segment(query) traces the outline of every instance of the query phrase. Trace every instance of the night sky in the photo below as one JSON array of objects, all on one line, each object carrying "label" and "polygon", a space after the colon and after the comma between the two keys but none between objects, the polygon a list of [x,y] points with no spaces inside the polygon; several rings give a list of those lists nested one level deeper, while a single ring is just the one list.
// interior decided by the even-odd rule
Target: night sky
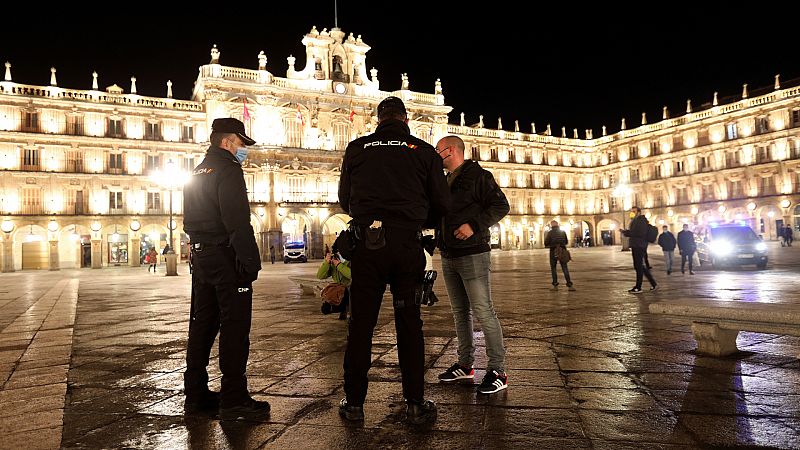
[{"label": "night sky", "polygon": [[[436,77],[442,80],[446,104],[454,108],[449,121],[458,124],[461,111],[470,125],[483,113],[486,127],[495,128],[500,115],[505,129],[513,129],[514,120],[520,120],[521,131],[530,132],[530,122],[536,122],[540,134],[549,122],[556,136],[565,125],[571,138],[573,128],[592,128],[597,137],[603,124],[616,133],[624,116],[630,129],[638,124],[644,111],[650,123],[660,120],[662,106],[668,106],[673,117],[683,114],[687,97],[696,111],[711,101],[716,90],[722,102],[740,98],[742,83],[748,83],[751,97],[761,88],[771,89],[777,72],[786,86],[800,78],[800,27],[796,21],[800,7],[787,7],[788,2],[767,3],[677,2],[637,2],[627,6],[584,6],[574,1],[548,6],[535,2],[523,8],[511,3],[502,7],[463,8],[464,2],[339,2],[339,27],[346,33],[360,34],[371,49],[367,55],[368,68],[378,68],[382,91],[398,90],[401,73],[408,72],[411,90],[432,93]],[[221,2],[213,6],[195,5],[209,10],[171,9],[160,4],[118,3],[114,14],[97,15],[110,8],[108,4],[82,5],[87,11],[54,11],[47,14],[31,14],[31,10],[9,11],[5,19],[27,24],[25,33],[4,31],[5,37],[0,43],[0,60],[11,62],[14,82],[47,86],[52,65],[56,67],[60,87],[90,89],[93,69],[98,72],[101,90],[115,83],[129,91],[131,76],[136,76],[139,95],[166,96],[166,79],[172,79],[175,98],[189,99],[198,67],[209,62],[212,43],[220,47],[222,65],[256,69],[258,51],[264,50],[268,58],[267,69],[276,76],[285,77],[289,53],[297,57],[298,70],[306,65],[301,38],[315,24],[319,30],[334,27],[333,1],[327,2],[263,2],[263,7],[237,6],[237,2]]]}]

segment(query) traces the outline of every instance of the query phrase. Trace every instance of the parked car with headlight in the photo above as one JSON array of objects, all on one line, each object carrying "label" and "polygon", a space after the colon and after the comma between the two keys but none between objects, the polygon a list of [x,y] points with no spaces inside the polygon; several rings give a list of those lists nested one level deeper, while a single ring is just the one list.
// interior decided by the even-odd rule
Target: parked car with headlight
[{"label": "parked car with headlight", "polygon": [[756,233],[748,226],[735,224],[722,224],[709,227],[703,240],[697,244],[697,253],[700,264],[709,263],[715,267],[747,265],[755,265],[761,269],[766,268],[768,260],[766,245]]}]

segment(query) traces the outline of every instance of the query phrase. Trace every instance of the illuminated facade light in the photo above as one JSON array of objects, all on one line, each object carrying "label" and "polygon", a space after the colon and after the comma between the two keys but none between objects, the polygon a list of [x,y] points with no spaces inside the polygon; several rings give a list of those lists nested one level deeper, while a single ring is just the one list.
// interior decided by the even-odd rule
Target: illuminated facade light
[{"label": "illuminated facade light", "polygon": [[6,233],[10,233],[14,230],[15,226],[13,222],[11,220],[5,219],[0,224],[0,230]]}]

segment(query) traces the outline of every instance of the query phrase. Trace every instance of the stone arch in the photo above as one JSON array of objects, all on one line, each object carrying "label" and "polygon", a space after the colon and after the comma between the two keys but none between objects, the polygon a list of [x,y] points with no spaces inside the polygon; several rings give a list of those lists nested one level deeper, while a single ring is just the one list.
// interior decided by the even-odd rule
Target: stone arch
[{"label": "stone arch", "polygon": [[595,239],[596,245],[615,245],[621,243],[621,234],[619,233],[620,225],[618,220],[607,218],[603,218],[597,225]]},{"label": "stone arch", "polygon": [[61,227],[58,231],[58,240],[59,266],[62,268],[78,268],[91,266],[91,231],[89,227],[79,224],[68,224]]},{"label": "stone arch", "polygon": [[281,245],[283,245],[289,241],[304,241],[308,245],[308,235],[311,231],[312,220],[305,212],[297,211],[287,211],[280,220],[281,234]]},{"label": "stone arch", "polygon": [[778,240],[778,225],[782,225],[784,220],[781,208],[778,204],[766,204],[759,207],[754,211],[755,223],[754,231],[766,240]]},{"label": "stone arch", "polygon": [[49,255],[48,232],[44,227],[35,224],[29,223],[19,226],[12,234],[13,249],[14,257],[14,267],[25,269],[45,269],[49,268]]},{"label": "stone arch", "polygon": [[327,218],[322,225],[322,232],[323,248],[326,244],[330,248],[332,248],[333,244],[339,233],[347,227],[347,223],[352,219],[346,214],[336,214]]}]

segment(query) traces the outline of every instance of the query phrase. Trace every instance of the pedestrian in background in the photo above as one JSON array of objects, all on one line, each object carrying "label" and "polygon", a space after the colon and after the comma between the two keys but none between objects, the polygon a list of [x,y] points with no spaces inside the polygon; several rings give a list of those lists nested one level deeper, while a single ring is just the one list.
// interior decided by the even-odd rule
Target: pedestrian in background
[{"label": "pedestrian in background", "polygon": [[151,268],[155,274],[158,261],[158,254],[155,248],[151,247],[146,256],[145,262],[150,265],[148,267],[148,273]]},{"label": "pedestrian in background", "polygon": [[673,258],[674,250],[676,246],[676,237],[669,231],[668,226],[664,225],[662,228],[662,232],[658,239],[657,243],[662,249],[664,255],[667,275],[670,275],[672,270]]},{"label": "pedestrian in background", "polygon": [[629,215],[631,219],[628,229],[622,230],[623,235],[628,237],[632,255],[634,267],[636,272],[636,285],[627,292],[637,294],[642,293],[642,285],[643,277],[647,278],[651,285],[650,291],[658,290],[658,286],[650,271],[647,267],[645,260],[648,245],[647,236],[649,225],[647,218],[641,213],[641,209],[637,206],[633,206],[630,211]]},{"label": "pedestrian in background", "polygon": [[574,291],[573,285],[568,268],[568,261],[560,253],[567,250],[568,243],[568,239],[565,231],[561,230],[557,221],[553,220],[550,224],[551,228],[546,235],[544,241],[544,246],[549,248],[549,259],[551,271],[553,289],[557,288],[558,284],[557,270],[556,265],[560,264],[569,291]]},{"label": "pedestrian in background", "polygon": [[685,266],[688,259],[689,271],[690,275],[694,275],[693,268],[693,257],[696,250],[696,244],[693,232],[689,230],[688,224],[683,224],[683,230],[678,233],[677,240],[679,250],[681,257],[681,273],[685,275]]}]

